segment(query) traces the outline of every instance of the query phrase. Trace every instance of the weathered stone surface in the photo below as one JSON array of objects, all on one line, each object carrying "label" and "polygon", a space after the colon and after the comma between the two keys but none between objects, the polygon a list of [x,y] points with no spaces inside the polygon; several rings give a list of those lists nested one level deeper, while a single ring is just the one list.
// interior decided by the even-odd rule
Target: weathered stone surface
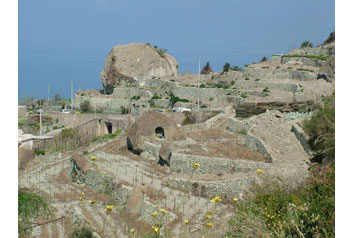
[{"label": "weathered stone surface", "polygon": [[106,92],[110,95],[113,91],[114,87],[121,86],[127,86],[144,85],[145,80],[150,78],[157,77],[172,76],[177,74],[178,70],[178,63],[174,58],[166,53],[161,53],[156,49],[147,44],[141,43],[134,43],[126,45],[118,45],[113,47],[113,48],[107,57],[103,70],[101,74],[101,79]]}]

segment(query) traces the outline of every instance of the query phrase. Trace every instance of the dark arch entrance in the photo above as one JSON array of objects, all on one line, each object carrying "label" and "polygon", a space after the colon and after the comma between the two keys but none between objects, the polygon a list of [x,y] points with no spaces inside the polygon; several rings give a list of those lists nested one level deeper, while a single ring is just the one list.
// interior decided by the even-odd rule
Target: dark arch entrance
[{"label": "dark arch entrance", "polygon": [[165,137],[164,129],[162,127],[158,127],[155,129],[155,133],[158,138],[162,139],[166,138]]},{"label": "dark arch entrance", "polygon": [[112,123],[110,122],[105,122],[106,127],[108,132],[108,134],[112,134]]}]

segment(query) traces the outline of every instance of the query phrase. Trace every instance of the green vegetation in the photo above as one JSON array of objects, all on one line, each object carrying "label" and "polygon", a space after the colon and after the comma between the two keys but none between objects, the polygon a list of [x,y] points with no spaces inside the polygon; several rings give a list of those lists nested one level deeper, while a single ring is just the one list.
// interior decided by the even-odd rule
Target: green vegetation
[{"label": "green vegetation", "polygon": [[213,72],[213,71],[210,65],[209,60],[203,68],[201,72],[201,74],[208,74]]},{"label": "green vegetation", "polygon": [[96,137],[92,139],[92,142],[100,142],[106,140],[112,139],[120,135],[122,131],[123,130],[119,129],[115,132],[110,134],[106,134],[102,136]]},{"label": "green vegetation", "polygon": [[90,101],[85,100],[85,101],[80,104],[80,111],[84,113],[86,112],[90,112],[92,111],[92,107]]},{"label": "green vegetation", "polygon": [[54,127],[53,125],[53,130],[64,128],[64,126],[62,125],[55,125]]},{"label": "green vegetation", "polygon": [[120,113],[124,115],[125,114],[129,114],[130,112],[129,108],[124,108],[126,107],[122,106],[121,107]]},{"label": "green vegetation", "polygon": [[242,92],[241,95],[242,98],[247,98],[247,93],[246,92]]},{"label": "green vegetation", "polygon": [[265,87],[267,88],[264,88],[262,92],[263,92],[267,93],[270,92],[269,87]]},{"label": "green vegetation", "polygon": [[209,101],[213,101],[214,99],[215,98],[211,97],[210,96]]},{"label": "green vegetation", "polygon": [[291,67],[286,68],[289,70],[294,69]]},{"label": "green vegetation", "polygon": [[86,155],[90,153],[86,150],[84,150],[83,153],[85,155]]},{"label": "green vegetation", "polygon": [[254,80],[256,81],[260,81],[260,79],[258,78],[256,79]]},{"label": "green vegetation", "polygon": [[265,57],[261,57],[263,58],[259,61],[262,62],[266,62],[268,60],[267,57],[263,56]]},{"label": "green vegetation", "polygon": [[266,66],[263,66],[262,69],[268,69],[270,67]]},{"label": "green vegetation", "polygon": [[229,221],[229,230],[225,235],[229,237],[289,237],[300,238],[311,237],[315,238],[320,237],[335,237],[335,172],[334,135],[335,121],[334,96],[326,98],[324,107],[318,110],[311,119],[307,120],[304,124],[305,131],[310,135],[310,143],[314,153],[314,157],[310,170],[310,175],[307,181],[296,188],[284,185],[280,180],[272,177],[267,174],[260,175],[261,183],[255,184],[244,201],[235,205],[235,213]]},{"label": "green vegetation", "polygon": [[175,80],[174,79],[170,79],[170,82],[175,82]]},{"label": "green vegetation", "polygon": [[172,108],[175,104],[175,103],[180,102],[189,102],[189,100],[187,99],[182,99],[178,97],[174,96],[174,95],[171,91],[170,98],[170,104]]},{"label": "green vegetation", "polygon": [[248,76],[247,78],[246,76],[245,80],[249,80]]},{"label": "green vegetation", "polygon": [[223,74],[229,71],[230,69],[230,63],[226,62],[223,66],[223,69],[221,74]]},{"label": "green vegetation", "polygon": [[239,130],[241,131],[237,131],[238,134],[244,136],[248,135],[246,134],[248,133],[244,130]]},{"label": "green vegetation", "polygon": [[38,155],[36,156],[41,155],[45,155],[45,150],[35,149],[34,151],[35,155]]},{"label": "green vegetation", "polygon": [[203,83],[202,85],[201,83],[200,88],[206,88],[206,87]]},{"label": "green vegetation", "polygon": [[233,81],[235,80],[231,81],[231,83],[230,83],[232,86],[235,85],[235,81]]},{"label": "green vegetation", "polygon": [[152,100],[157,99],[161,99],[162,97],[162,96],[155,93],[151,99]]},{"label": "green vegetation", "polygon": [[75,230],[70,236],[70,238],[91,238],[93,237],[93,233],[92,232],[89,228],[83,227],[83,228]]},{"label": "green vegetation", "polygon": [[201,105],[200,108],[207,108],[207,105]]},{"label": "green vegetation", "polygon": [[243,71],[241,67],[237,66],[232,66],[230,69],[230,70],[235,71]]},{"label": "green vegetation", "polygon": [[320,55],[304,55],[294,54],[292,55],[284,55],[281,57],[300,57],[314,59],[320,60],[324,61],[328,59],[328,56]]},{"label": "green vegetation", "polygon": [[182,125],[195,124],[196,122],[196,118],[191,112],[185,111],[184,114],[185,117],[182,123]]},{"label": "green vegetation", "polygon": [[136,101],[140,100],[140,96],[136,95],[130,98],[132,100],[136,100]]},{"label": "green vegetation", "polygon": [[313,160],[318,162],[322,162],[324,160],[329,160],[334,159],[335,151],[335,95],[329,97],[324,100],[324,107],[320,109],[314,114],[310,120],[304,120],[304,129],[306,133],[310,136],[309,144],[312,150],[315,152]]},{"label": "green vegetation", "polygon": [[160,57],[164,58],[165,56],[166,51],[167,53],[167,49],[160,48],[157,46],[150,45],[150,43],[145,43],[146,46],[149,46],[155,49],[156,51],[160,56]]},{"label": "green vegetation", "polygon": [[300,47],[300,48],[304,48],[308,47],[312,48],[313,46],[313,44],[311,42],[307,41],[306,41],[302,43]]},{"label": "green vegetation", "polygon": [[19,237],[22,238],[28,237],[30,235],[32,227],[35,225],[40,225],[40,224],[35,223],[35,219],[40,217],[46,219],[52,218],[52,213],[51,209],[46,201],[40,196],[27,190],[21,189],[18,192],[18,229]]},{"label": "green vegetation", "polygon": [[295,70],[300,71],[309,72],[313,72],[313,70],[301,68],[299,68]]}]

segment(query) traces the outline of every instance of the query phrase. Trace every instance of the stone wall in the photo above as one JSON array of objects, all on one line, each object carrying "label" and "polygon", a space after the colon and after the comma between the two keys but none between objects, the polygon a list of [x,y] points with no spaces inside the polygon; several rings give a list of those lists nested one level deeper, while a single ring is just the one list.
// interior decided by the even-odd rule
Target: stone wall
[{"label": "stone wall", "polygon": [[[203,100],[210,100],[208,99],[212,97],[214,98],[218,98],[222,96],[226,96],[227,93],[232,93],[233,90],[228,89],[210,88],[200,88],[200,98]],[[172,90],[173,94],[178,97],[180,98],[189,99],[197,99],[198,97],[198,88],[196,87],[177,87],[173,89]]]},{"label": "stone wall", "polygon": [[226,129],[232,132],[237,133],[241,131],[247,133],[252,126],[249,122],[245,121],[238,120],[235,118],[229,118],[227,127]]},{"label": "stone wall", "polygon": [[237,88],[241,87],[245,89],[250,88],[264,88],[268,87],[270,89],[278,89],[284,91],[293,92],[291,93],[296,93],[298,89],[298,85],[294,84],[284,83],[277,83],[267,82],[257,81],[253,81],[247,80],[249,81],[245,81],[238,80],[235,84]]},{"label": "stone wall", "polygon": [[225,158],[207,157],[206,156],[190,155],[172,153],[170,161],[170,167],[171,171],[179,173],[193,174],[195,170],[193,167],[193,162],[201,164],[200,165],[198,172],[205,174],[209,173],[216,174],[228,174],[238,172],[245,172],[258,169],[267,169],[273,165],[270,163],[266,163],[249,161],[243,160],[233,160]]},{"label": "stone wall", "polygon": [[312,155],[312,151],[308,143],[309,137],[304,131],[301,126],[296,123],[295,122],[292,126],[292,127],[291,131],[294,132],[294,133],[296,137],[300,142],[307,154]]},{"label": "stone wall", "polygon": [[216,196],[220,196],[223,200],[227,200],[235,198],[233,197],[243,198],[244,190],[252,184],[254,180],[251,176],[246,178],[240,178],[228,180],[210,181],[192,181],[184,179],[175,179],[167,178],[164,183],[164,184],[173,188],[185,191],[191,191],[195,195],[200,195],[204,197],[210,198]]},{"label": "stone wall", "polygon": [[301,71],[293,69],[280,69],[264,68],[266,69],[258,68],[254,68],[246,67],[245,70],[245,76],[257,79],[257,78],[262,79],[280,79],[278,80],[287,79],[292,79],[302,81],[317,80],[317,73],[315,72]]}]

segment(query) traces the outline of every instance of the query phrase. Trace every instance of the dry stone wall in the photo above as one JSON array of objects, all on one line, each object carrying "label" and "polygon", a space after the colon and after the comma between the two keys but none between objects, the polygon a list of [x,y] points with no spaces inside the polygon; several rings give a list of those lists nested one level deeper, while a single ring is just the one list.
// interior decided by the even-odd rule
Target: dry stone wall
[{"label": "dry stone wall", "polygon": [[201,164],[200,165],[198,172],[205,174],[209,173],[218,174],[228,174],[238,172],[245,172],[258,169],[267,169],[273,165],[270,163],[266,163],[249,161],[241,160],[232,160],[224,158],[209,157],[203,156],[172,153],[170,161],[170,167],[171,171],[179,173],[192,174],[196,171],[193,167],[193,162]]}]

